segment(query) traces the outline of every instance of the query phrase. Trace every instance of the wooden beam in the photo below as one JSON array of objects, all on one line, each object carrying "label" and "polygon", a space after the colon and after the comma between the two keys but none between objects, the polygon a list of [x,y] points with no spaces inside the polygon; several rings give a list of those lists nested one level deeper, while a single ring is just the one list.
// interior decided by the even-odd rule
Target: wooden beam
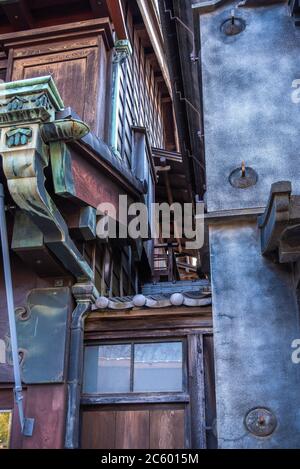
[{"label": "wooden beam", "polygon": [[[172,206],[174,202],[171,185],[170,182],[168,172],[164,172],[163,174],[167,195],[168,202],[170,206]],[[175,221],[174,228],[174,232],[176,240],[178,243],[178,249],[180,253],[182,251],[182,247],[180,238],[177,236],[178,230],[177,221]],[[160,157],[161,166],[166,166],[166,160],[163,156],[161,159]]]},{"label": "wooden beam", "polygon": [[34,27],[34,22],[29,8],[25,0],[2,0],[0,3],[8,19],[11,24],[16,30],[20,30],[29,29]]},{"label": "wooden beam", "polygon": [[101,0],[89,0],[90,6],[92,10],[93,14],[96,18],[99,17],[103,17],[108,16],[108,10],[106,2],[104,2]]},{"label": "wooden beam", "polygon": [[172,96],[172,88],[168,68],[166,64],[166,60],[164,47],[162,35],[158,21],[157,15],[156,15],[151,3],[145,0],[137,0],[137,3],[144,21],[151,43],[156,54],[157,58],[159,64],[166,83],[170,96]]},{"label": "wooden beam", "polygon": [[128,37],[125,19],[123,10],[121,2],[121,0],[108,0],[107,3],[108,11],[114,26],[115,31],[119,40],[128,39],[130,39]]}]

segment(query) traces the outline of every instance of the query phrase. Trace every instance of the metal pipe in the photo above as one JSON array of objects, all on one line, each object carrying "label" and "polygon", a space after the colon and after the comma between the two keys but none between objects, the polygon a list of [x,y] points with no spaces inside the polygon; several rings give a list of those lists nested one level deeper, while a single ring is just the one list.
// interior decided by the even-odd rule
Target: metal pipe
[{"label": "metal pipe", "polygon": [[15,384],[14,391],[15,401],[18,408],[21,430],[22,433],[27,436],[31,436],[33,428],[33,419],[25,419],[24,415],[23,404],[22,384],[21,379],[19,360],[17,337],[15,318],[15,313],[13,293],[11,269],[10,264],[9,249],[7,235],[7,231],[4,196],[4,189],[2,184],[0,184],[0,228],[4,275],[9,323],[10,334],[13,365],[14,379]]},{"label": "metal pipe", "polygon": [[79,427],[80,405],[81,390],[83,377],[84,334],[84,322],[91,309],[92,304],[99,295],[93,283],[76,284],[71,288],[76,301],[77,305],[72,315],[70,343],[69,350],[68,381],[67,413],[66,418],[65,448],[70,449],[75,449],[79,447]]},{"label": "metal pipe", "polygon": [[65,444],[65,448],[70,449],[77,449],[79,446],[79,427],[80,401],[83,372],[83,354],[84,332],[84,321],[91,308],[91,301],[81,303],[77,304],[72,317],[70,348],[70,358],[68,374],[68,391],[66,425]]}]

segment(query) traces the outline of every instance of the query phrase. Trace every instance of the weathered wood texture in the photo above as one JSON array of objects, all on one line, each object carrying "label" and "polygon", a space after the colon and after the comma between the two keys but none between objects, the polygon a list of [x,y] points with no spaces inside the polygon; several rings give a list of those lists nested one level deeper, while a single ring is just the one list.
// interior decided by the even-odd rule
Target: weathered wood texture
[{"label": "weathered wood texture", "polygon": [[204,378],[203,349],[203,339],[202,335],[192,335],[188,337],[188,351],[189,373],[189,387],[191,399],[191,424],[192,448],[198,449],[202,448],[206,448],[206,428],[205,405]]},{"label": "weathered wood texture", "polygon": [[10,35],[3,35],[0,41],[6,49],[10,51],[10,66],[7,73],[7,80],[16,80],[47,75],[52,75],[60,92],[65,105],[73,108],[76,112],[90,127],[98,136],[104,138],[106,95],[106,82],[108,53],[113,44],[108,22],[108,18],[104,19],[70,24],[66,26],[55,26],[42,29],[39,33],[35,30],[29,30],[24,38],[24,32],[16,33],[14,37]]},{"label": "weathered wood texture", "polygon": [[100,313],[94,313],[89,316],[86,321],[85,328],[86,338],[109,337],[149,336],[158,335],[166,336],[177,335],[181,334],[188,335],[193,334],[195,330],[199,329],[199,332],[206,330],[211,332],[212,326],[211,312],[199,317],[199,308],[192,311],[188,308],[180,313],[173,315],[174,308],[166,308],[161,310],[161,314],[152,312],[151,318],[151,312],[145,311],[144,317],[140,314],[136,317],[134,310],[132,313],[116,314],[114,318],[110,316],[101,318]]},{"label": "weathered wood texture", "polygon": [[[9,57],[8,64],[3,60],[3,67],[7,66],[6,81],[52,74],[66,106],[72,107],[90,126],[92,131],[102,138],[106,138],[109,105],[111,91],[109,82],[111,54],[109,52],[113,44],[108,18],[102,18],[63,25],[51,26],[36,30],[3,34],[0,41]],[[118,150],[130,167],[133,142],[131,126],[136,125],[147,128],[151,146],[164,148],[167,127],[173,119],[172,113],[164,116],[165,103],[163,98],[164,84],[148,37],[144,28],[134,24],[132,12],[128,8],[125,19],[129,38],[133,46],[133,55],[122,65],[121,78],[119,116]]]},{"label": "weathered wood texture", "polygon": [[206,439],[207,447],[214,450],[218,446],[216,434],[216,418],[217,420],[216,410],[215,378],[214,359],[214,351],[213,334],[208,334],[203,336],[204,368],[205,399],[205,409],[207,430],[206,435]]},{"label": "weathered wood texture", "polygon": [[0,410],[12,410],[14,406],[14,400],[13,391],[12,389],[4,388],[0,388]]},{"label": "weathered wood texture", "polygon": [[149,411],[143,410],[138,411],[116,412],[116,427],[115,444],[116,448],[121,449],[130,449],[149,448]]},{"label": "weathered wood texture", "polygon": [[87,449],[180,449],[184,448],[185,408],[174,405],[170,406],[130,407],[124,407],[116,409],[86,410],[82,411],[82,436],[81,447]]},{"label": "weathered wood texture", "polygon": [[63,448],[65,424],[66,402],[66,385],[35,385],[29,386],[23,391],[24,399],[24,410],[26,417],[34,418],[35,422],[33,436],[29,438],[22,437],[20,430],[18,412],[16,406],[14,406],[13,417],[11,441],[11,448],[16,449],[59,449]]},{"label": "weathered wood texture", "polygon": [[184,410],[153,410],[150,422],[150,448],[157,449],[184,449]]},{"label": "weathered wood texture", "polygon": [[63,448],[65,424],[66,406],[66,385],[38,385],[28,387],[27,391],[26,408],[26,415],[35,419],[35,424],[34,433],[32,438],[23,438],[22,449],[58,449]]},{"label": "weathered wood texture", "polygon": [[164,133],[163,108],[161,82],[156,75],[157,68],[153,55],[149,53],[152,49],[148,39],[145,36],[145,30],[140,28],[134,24],[131,11],[128,9],[126,17],[127,28],[129,37],[133,46],[133,53],[122,66],[119,115],[118,149],[120,153],[127,161],[130,166],[131,159],[132,144],[132,133],[131,128],[133,125],[147,128],[149,132],[149,138],[151,146],[164,148]]},{"label": "weathered wood texture", "polygon": [[116,214],[118,217],[119,195],[124,195],[124,190],[106,174],[105,175],[99,166],[97,171],[95,166],[81,156],[78,152],[72,151],[72,170],[74,181],[74,186],[76,197],[91,206],[97,208],[102,203],[111,203],[116,209]]},{"label": "weathered wood texture", "polygon": [[173,393],[169,394],[163,393],[134,393],[132,394],[127,394],[105,395],[100,396],[96,395],[92,396],[91,395],[82,397],[81,402],[82,405],[96,405],[119,404],[145,404],[150,403],[154,404],[169,403],[183,403],[181,402],[189,403],[190,399],[188,394],[184,393]]},{"label": "weathered wood texture", "polygon": [[91,449],[97,448],[98,449],[102,449],[113,448],[112,443],[112,437],[114,441],[114,436],[116,432],[116,417],[115,412],[105,411],[101,412],[83,412],[82,419],[82,442],[81,444],[82,448]]},{"label": "weathered wood texture", "polygon": [[100,17],[109,15],[106,6],[106,2],[101,2],[94,0],[20,0],[17,1],[13,0],[11,1],[2,1],[0,5],[0,35],[10,31],[25,30],[33,27],[39,28],[55,24],[63,24],[75,21],[90,19],[94,17]]}]

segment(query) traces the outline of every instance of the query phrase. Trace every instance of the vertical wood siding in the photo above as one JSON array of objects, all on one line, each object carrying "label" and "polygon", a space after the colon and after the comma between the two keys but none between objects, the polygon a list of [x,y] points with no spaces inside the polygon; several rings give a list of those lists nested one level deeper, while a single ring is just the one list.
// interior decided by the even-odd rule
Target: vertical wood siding
[{"label": "vertical wood siding", "polygon": [[119,115],[118,144],[118,151],[127,165],[131,168],[131,162],[133,146],[131,125],[146,127],[148,131],[149,140],[152,147],[164,148],[163,114],[162,109],[162,99],[159,81],[155,75],[155,71],[151,62],[153,59],[153,54],[147,54],[147,50],[143,44],[142,37],[139,30],[133,23],[131,11],[128,9],[126,19],[129,37],[133,47],[133,53],[122,66],[121,75],[121,82]]}]

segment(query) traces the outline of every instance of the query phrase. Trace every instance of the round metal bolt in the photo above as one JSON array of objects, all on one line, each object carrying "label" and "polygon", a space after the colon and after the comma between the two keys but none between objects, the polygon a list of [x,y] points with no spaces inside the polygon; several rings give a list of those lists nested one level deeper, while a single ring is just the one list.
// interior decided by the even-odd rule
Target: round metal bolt
[{"label": "round metal bolt", "polygon": [[266,437],[272,434],[276,430],[277,424],[277,420],[275,416],[270,409],[263,408],[255,408],[248,412],[245,419],[245,426],[249,432],[256,436],[262,437]]}]

